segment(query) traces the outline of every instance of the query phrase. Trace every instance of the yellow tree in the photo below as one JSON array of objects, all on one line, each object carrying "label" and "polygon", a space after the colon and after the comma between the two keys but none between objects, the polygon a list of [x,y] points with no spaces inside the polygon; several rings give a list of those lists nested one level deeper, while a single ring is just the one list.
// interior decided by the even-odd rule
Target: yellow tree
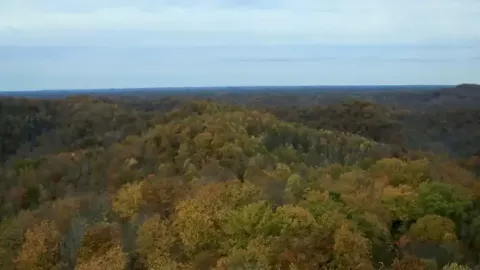
[{"label": "yellow tree", "polygon": [[170,216],[174,211],[175,206],[182,198],[188,194],[188,187],[181,179],[157,177],[152,177],[142,182],[141,189],[141,197],[144,203],[140,207],[150,213],[154,213],[166,218]]},{"label": "yellow tree", "polygon": [[172,254],[171,250],[178,241],[176,236],[169,223],[159,215],[155,215],[146,220],[140,227],[138,233],[137,244],[139,253],[145,260],[149,269],[175,269],[181,266],[175,259],[175,254]]},{"label": "yellow tree", "polygon": [[408,162],[404,168],[404,176],[405,184],[412,185],[410,186],[416,187],[422,183],[428,181],[430,178],[430,164],[428,160],[429,159],[423,158],[425,159],[421,159],[410,161]]},{"label": "yellow tree", "polygon": [[187,254],[194,255],[199,251],[212,250],[217,250],[223,236],[220,227],[221,222],[231,210],[241,207],[255,201],[261,200],[264,196],[258,188],[248,183],[242,183],[238,181],[224,183],[217,183],[209,184],[201,188],[194,196],[179,203],[176,208],[175,213],[174,229],[178,233]]},{"label": "yellow tree", "polygon": [[334,245],[334,253],[335,259],[333,263],[335,269],[340,269],[373,270],[371,251],[371,245],[370,241],[358,233],[349,228],[348,224],[344,224],[335,232],[334,237],[335,244]]},{"label": "yellow tree", "polygon": [[328,228],[330,222],[323,223],[319,222],[312,213],[303,207],[292,205],[286,205],[276,209],[273,221],[278,228],[277,234],[271,246],[277,251],[276,264],[282,268],[293,266],[303,269],[318,269],[325,265],[332,257],[333,241],[332,235]]},{"label": "yellow tree", "polygon": [[75,269],[78,270],[102,270],[106,269],[113,270],[124,270],[127,262],[126,257],[122,250],[121,246],[118,245],[105,252],[102,256],[94,257],[77,265]]},{"label": "yellow tree", "polygon": [[381,200],[383,204],[387,209],[390,215],[390,221],[396,220],[405,221],[418,218],[421,213],[418,204],[418,194],[412,187],[404,185],[397,186],[399,187],[388,186],[383,189],[381,196]]},{"label": "yellow tree", "polygon": [[136,182],[132,183],[126,184],[119,189],[116,194],[113,200],[113,209],[121,218],[128,219],[132,219],[136,217],[140,208],[144,202],[143,196],[142,189],[143,182]]},{"label": "yellow tree", "polygon": [[428,266],[421,260],[420,259],[413,256],[406,256],[400,260],[395,260],[392,266],[394,267],[391,267],[395,270],[429,270]]},{"label": "yellow tree", "polygon": [[81,245],[77,252],[77,264],[76,269],[102,269],[101,267],[108,265],[107,269],[123,269],[126,265],[127,258],[126,257],[122,250],[120,229],[114,224],[103,223],[95,225],[87,231],[83,238]]},{"label": "yellow tree", "polygon": [[272,244],[272,240],[264,237],[256,237],[250,241],[244,249],[233,248],[229,251],[227,256],[223,257],[217,261],[216,268],[220,270],[239,269],[252,269],[267,270],[274,269],[275,259],[278,255],[278,250]]},{"label": "yellow tree", "polygon": [[59,249],[61,238],[61,236],[54,224],[48,221],[44,221],[25,232],[25,239],[18,256],[16,260],[16,268],[20,270],[27,270],[36,269],[40,270],[47,269],[56,269],[57,265],[59,262]]},{"label": "yellow tree", "polygon": [[402,160],[394,158],[385,158],[376,162],[370,169],[373,175],[379,177],[384,177],[388,178],[390,184],[394,186],[402,184],[406,184],[404,177],[405,176],[404,172],[406,164]]},{"label": "yellow tree", "polygon": [[220,196],[222,195],[220,190],[223,188],[220,184],[213,184],[202,188],[196,196],[190,199],[185,200],[179,203],[176,208],[176,215],[174,227],[187,251],[191,254],[195,254],[197,250],[201,249],[216,248],[217,241],[220,236],[219,232],[216,226],[222,209],[222,205]]},{"label": "yellow tree", "polygon": [[17,217],[13,218],[7,218],[3,219],[0,223],[0,269],[14,269],[15,259],[19,250],[21,249],[24,239],[25,229],[39,222],[35,218],[31,212],[27,211],[28,212],[21,212]]}]

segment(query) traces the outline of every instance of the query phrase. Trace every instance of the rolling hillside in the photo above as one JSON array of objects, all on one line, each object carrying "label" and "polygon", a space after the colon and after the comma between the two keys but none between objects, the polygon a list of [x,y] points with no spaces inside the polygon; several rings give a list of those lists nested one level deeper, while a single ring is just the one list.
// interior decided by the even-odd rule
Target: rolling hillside
[{"label": "rolling hillside", "polygon": [[[479,169],[478,134],[480,128],[476,109],[467,107],[476,94],[467,86],[459,86],[457,90],[469,88],[469,92],[450,94],[449,90],[440,90],[440,96],[425,92],[412,94],[404,92],[381,99],[377,92],[360,97],[352,93],[342,93],[325,103],[296,104],[307,97],[299,94],[295,100],[276,93],[253,93],[239,100],[238,94],[161,96],[79,96],[56,99],[0,98],[0,131],[2,162],[0,169],[0,269],[329,269],[470,269],[479,264],[480,235],[480,183],[475,173]],[[437,104],[426,110],[416,110],[420,102]],[[415,105],[410,101],[423,94],[425,98]],[[458,96],[471,94],[461,106]]]}]

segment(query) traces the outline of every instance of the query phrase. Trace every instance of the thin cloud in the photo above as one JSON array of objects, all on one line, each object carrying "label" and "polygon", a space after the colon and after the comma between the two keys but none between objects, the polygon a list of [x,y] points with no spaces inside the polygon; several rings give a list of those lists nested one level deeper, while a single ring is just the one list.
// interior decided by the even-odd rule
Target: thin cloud
[{"label": "thin cloud", "polygon": [[239,58],[223,59],[223,61],[230,62],[239,62],[260,63],[276,63],[274,62],[283,63],[301,63],[316,62],[320,62],[336,60],[338,58],[332,57],[321,57],[299,58],[288,58],[284,57],[284,58],[279,57],[277,58]]},{"label": "thin cloud", "polygon": [[437,58],[438,59],[430,58],[401,58],[395,59],[395,58],[390,61],[408,62],[421,63],[445,63],[459,61],[459,59],[455,59]]}]

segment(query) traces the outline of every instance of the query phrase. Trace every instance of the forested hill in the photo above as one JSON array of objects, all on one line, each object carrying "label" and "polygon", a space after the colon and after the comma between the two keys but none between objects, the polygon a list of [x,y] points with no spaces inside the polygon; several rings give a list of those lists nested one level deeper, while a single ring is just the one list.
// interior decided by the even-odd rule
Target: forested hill
[{"label": "forested hill", "polygon": [[366,269],[472,269],[480,264],[480,183],[476,175],[480,167],[480,110],[471,103],[480,100],[479,86],[462,85],[455,88],[388,93],[379,91],[366,93],[248,92],[201,93],[76,96],[62,98],[0,98],[0,269],[77,269],[82,270],[119,269]]}]

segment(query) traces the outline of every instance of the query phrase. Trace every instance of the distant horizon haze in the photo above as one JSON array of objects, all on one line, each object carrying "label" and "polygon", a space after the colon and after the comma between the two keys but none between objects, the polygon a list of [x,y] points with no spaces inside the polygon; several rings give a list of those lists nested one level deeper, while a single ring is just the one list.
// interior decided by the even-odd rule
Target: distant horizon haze
[{"label": "distant horizon haze", "polygon": [[103,88],[51,89],[16,90],[4,90],[0,89],[0,95],[5,94],[5,95],[14,94],[41,92],[58,93],[64,92],[75,93],[108,93],[106,92],[119,93],[126,92],[130,93],[139,91],[140,92],[155,92],[186,91],[258,91],[256,90],[262,91],[266,90],[271,91],[290,91],[295,90],[304,91],[308,90],[317,91],[385,91],[428,90],[451,88],[468,83],[459,83],[461,84],[449,85],[414,85],[410,84],[400,85],[286,85],[282,86],[268,85],[231,85],[195,86],[160,87],[143,87],[121,88]]},{"label": "distant horizon haze", "polygon": [[0,4],[0,90],[75,89],[85,89],[235,85],[431,85],[453,85],[461,83],[480,83],[480,30],[480,0],[428,0],[424,1],[368,0],[355,1],[345,0],[262,0],[254,1],[232,0],[160,0],[139,0],[134,3],[126,0],[87,0],[74,2],[57,0],[2,0]]},{"label": "distant horizon haze", "polygon": [[476,52],[480,52],[480,47],[372,46],[281,45],[271,46],[198,46],[131,48],[63,47],[56,46],[0,47],[0,90],[79,89],[216,86],[265,86],[316,85],[453,85],[461,83],[480,83],[480,58],[475,57]]}]

